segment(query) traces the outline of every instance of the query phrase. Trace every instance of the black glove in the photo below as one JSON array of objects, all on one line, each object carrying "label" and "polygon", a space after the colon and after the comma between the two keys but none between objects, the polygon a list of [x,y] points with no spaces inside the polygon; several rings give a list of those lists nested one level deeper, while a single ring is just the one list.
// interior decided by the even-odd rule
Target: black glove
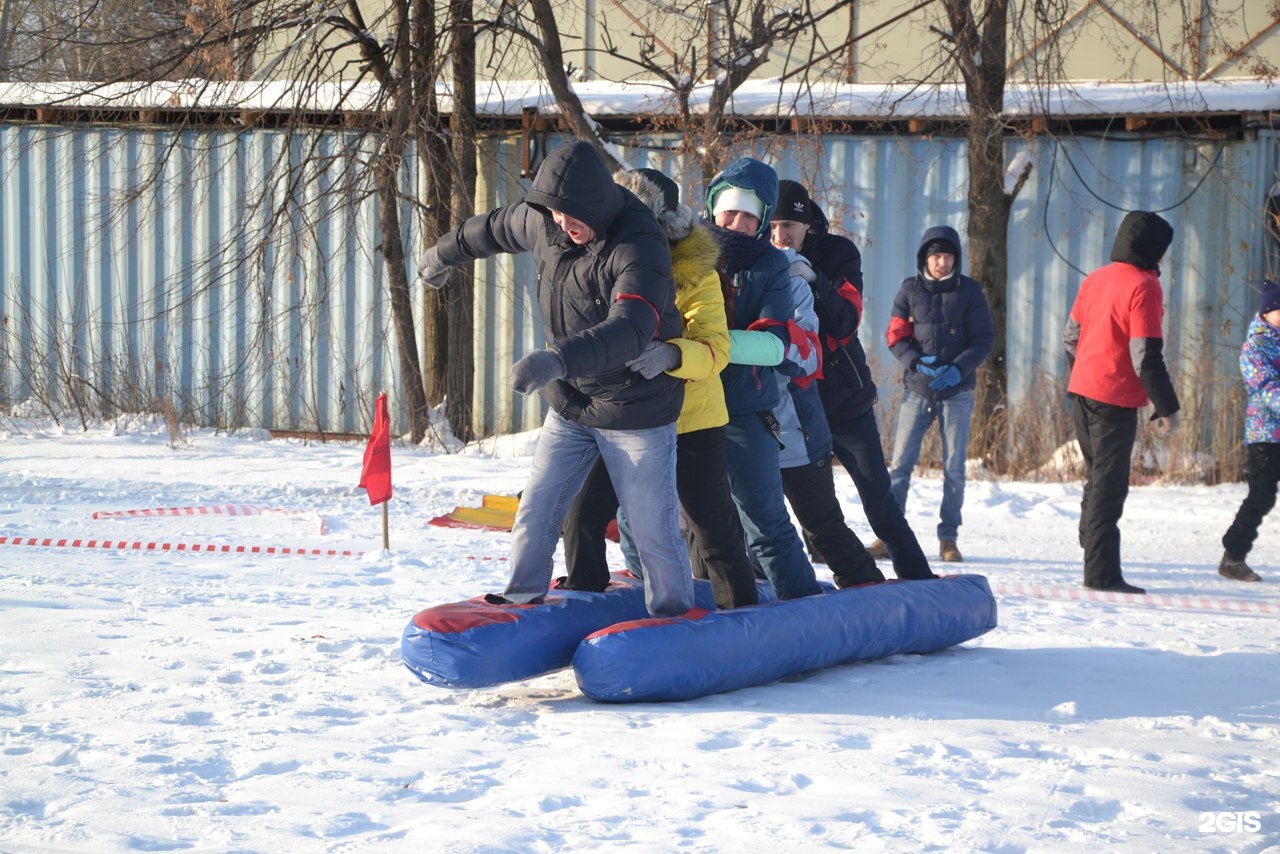
[{"label": "black glove", "polygon": [[442,262],[436,246],[432,246],[425,252],[418,265],[418,277],[434,290],[441,290],[446,284],[452,267]]},{"label": "black glove", "polygon": [[567,368],[559,353],[551,349],[543,349],[529,353],[512,366],[510,373],[510,383],[513,390],[525,395],[530,395],[555,380],[565,376]]},{"label": "black glove", "polygon": [[640,374],[646,379],[652,379],[662,373],[677,367],[682,363],[682,353],[678,346],[663,341],[651,341],[638,357],[625,363],[631,370]]}]

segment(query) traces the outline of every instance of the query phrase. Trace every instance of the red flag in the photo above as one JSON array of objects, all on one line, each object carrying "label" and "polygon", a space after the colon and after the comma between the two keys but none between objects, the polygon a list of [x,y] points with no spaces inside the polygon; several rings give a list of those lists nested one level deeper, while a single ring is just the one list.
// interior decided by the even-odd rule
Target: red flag
[{"label": "red flag", "polygon": [[387,395],[384,391],[376,400],[373,430],[364,454],[362,471],[359,487],[366,490],[371,505],[382,504],[392,497],[389,421],[387,401]]}]

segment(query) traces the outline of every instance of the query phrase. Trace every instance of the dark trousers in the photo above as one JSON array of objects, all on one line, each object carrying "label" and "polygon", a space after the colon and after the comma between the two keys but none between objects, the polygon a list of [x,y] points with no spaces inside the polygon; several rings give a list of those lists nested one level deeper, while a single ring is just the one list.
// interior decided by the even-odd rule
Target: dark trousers
[{"label": "dark trousers", "polygon": [[1225,550],[1234,556],[1242,558],[1248,555],[1257,537],[1260,524],[1265,517],[1275,506],[1280,485],[1280,443],[1259,443],[1247,445],[1246,472],[1249,491],[1241,505],[1232,524],[1221,540]]},{"label": "dark trousers", "polygon": [[836,495],[830,456],[820,461],[781,470],[784,494],[797,518],[807,539],[832,571],[838,586],[842,587],[885,580],[874,559],[845,521],[843,510]]},{"label": "dark trousers", "polygon": [[873,410],[868,409],[864,416],[841,426],[841,432],[832,435],[835,456],[853,479],[869,524],[877,537],[884,543],[890,555],[896,575],[901,579],[918,579],[934,577],[924,553],[902,510],[892,496],[889,474]]},{"label": "dark trousers", "polygon": [[[682,515],[688,531],[691,562],[711,580],[716,607],[728,609],[758,603],[753,565],[746,551],[746,540],[737,509],[732,498],[726,472],[723,428],[710,428],[677,435],[677,487]],[[604,530],[617,511],[618,502],[606,470],[598,463],[570,508],[562,528],[568,576],[564,586],[569,589],[603,591],[609,582]]]},{"label": "dark trousers", "polygon": [[569,507],[562,525],[562,538],[567,568],[567,577],[563,585],[567,589],[599,592],[605,590],[610,581],[610,572],[607,561],[605,531],[610,521],[614,519],[620,505],[603,460],[597,460],[579,493]]},{"label": "dark trousers", "polygon": [[1074,393],[1071,397],[1073,419],[1085,467],[1085,480],[1082,497],[1079,527],[1079,541],[1084,553],[1084,584],[1096,587],[1115,586],[1123,581],[1120,555],[1121,537],[1118,525],[1129,489],[1132,452],[1137,436],[1137,410],[1103,403]]}]

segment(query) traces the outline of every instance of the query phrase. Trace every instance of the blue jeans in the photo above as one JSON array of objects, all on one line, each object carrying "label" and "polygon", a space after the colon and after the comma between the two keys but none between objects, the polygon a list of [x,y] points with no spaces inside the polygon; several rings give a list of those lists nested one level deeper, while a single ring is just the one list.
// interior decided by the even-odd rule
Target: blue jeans
[{"label": "blue jeans", "polygon": [[676,481],[676,424],[640,430],[614,430],[584,427],[551,411],[546,417],[535,452],[529,480],[521,496],[512,531],[512,575],[503,596],[514,603],[538,602],[548,591],[552,578],[554,554],[566,511],[579,492],[597,458],[603,458],[619,500],[631,522],[636,547],[645,568],[646,605],[653,616],[675,616],[693,607],[693,583],[688,551],[678,531]]},{"label": "blue jeans", "polygon": [[821,593],[821,588],[785,505],[779,461],[778,442],[765,426],[758,413],[733,415],[725,429],[725,454],[732,496],[738,508],[749,546],[780,599],[791,599]]},{"label": "blue jeans", "polygon": [[972,391],[962,391],[942,401],[931,401],[916,392],[907,389],[900,409],[894,440],[894,451],[890,469],[891,492],[895,501],[904,513],[911,477],[919,458],[924,435],[935,420],[939,421],[942,444],[944,483],[937,535],[940,540],[956,540],[962,520],[961,514],[965,487],[965,461],[970,435],[974,398]]}]

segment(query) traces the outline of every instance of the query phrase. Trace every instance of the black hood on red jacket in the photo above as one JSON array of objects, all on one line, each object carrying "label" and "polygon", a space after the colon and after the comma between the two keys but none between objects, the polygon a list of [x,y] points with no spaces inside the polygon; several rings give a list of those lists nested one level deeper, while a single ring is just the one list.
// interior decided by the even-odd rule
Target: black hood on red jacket
[{"label": "black hood on red jacket", "polygon": [[1110,257],[1113,262],[1122,262],[1144,269],[1155,270],[1171,244],[1174,232],[1172,226],[1157,214],[1146,211],[1132,211],[1126,215],[1119,228],[1114,241]]}]

